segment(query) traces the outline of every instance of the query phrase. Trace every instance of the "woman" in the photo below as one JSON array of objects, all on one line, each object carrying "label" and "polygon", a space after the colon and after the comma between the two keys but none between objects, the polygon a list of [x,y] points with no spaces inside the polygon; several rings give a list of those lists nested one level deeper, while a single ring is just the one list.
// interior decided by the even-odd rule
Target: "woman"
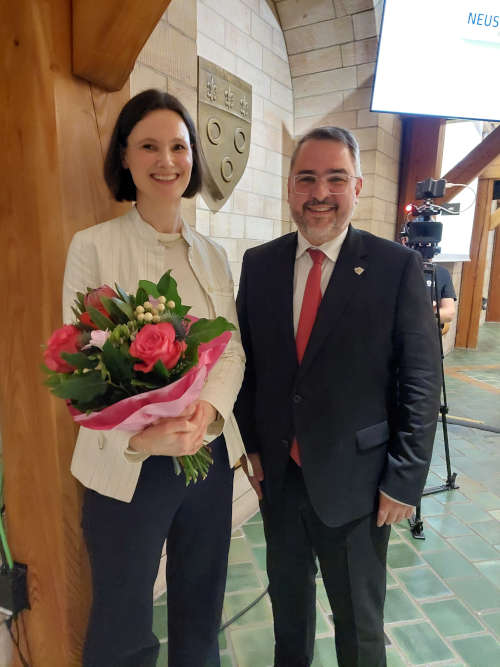
[{"label": "woman", "polygon": [[[199,399],[177,418],[164,419],[132,437],[123,432],[80,430],[72,462],[72,472],[86,487],[82,523],[92,568],[93,600],[83,658],[84,667],[138,667],[155,665],[159,644],[152,631],[153,588],[164,542],[167,538],[168,651],[170,667],[220,665],[217,638],[224,594],[231,523],[233,467],[244,449],[231,411],[243,377],[244,357],[238,333],[234,332],[224,353],[210,373]],[[231,323],[237,323],[231,274],[224,250],[183,223],[181,212],[181,197],[193,197],[201,188],[201,169],[195,129],[189,114],[174,96],[155,90],[147,90],[132,98],[122,109],[112,136],[105,163],[105,179],[116,201],[135,201],[135,207],[120,217],[76,233],[68,251],[63,295],[65,323],[72,321],[71,306],[77,291],[115,282],[131,293],[140,279],[156,281],[170,268],[183,302],[192,305],[191,313],[198,317],[225,316]],[[186,487],[184,477],[174,475],[171,457],[194,453],[211,438],[214,462],[206,479]]]}]

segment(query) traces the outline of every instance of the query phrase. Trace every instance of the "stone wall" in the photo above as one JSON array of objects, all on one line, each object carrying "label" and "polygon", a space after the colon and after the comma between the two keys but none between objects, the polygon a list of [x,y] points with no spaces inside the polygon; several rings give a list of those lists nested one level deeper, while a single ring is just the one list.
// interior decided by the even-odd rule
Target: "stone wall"
[{"label": "stone wall", "polygon": [[381,3],[373,0],[318,0],[313,3],[308,0],[277,0],[276,5],[288,50],[295,105],[295,135],[299,136],[316,126],[327,124],[339,125],[353,131],[360,144],[364,185],[354,219],[356,226],[394,240],[396,219],[401,125],[399,117],[389,114],[377,114],[369,111],[371,92],[377,49],[377,35],[379,31]]},{"label": "stone wall", "polygon": [[236,285],[239,279],[242,258],[246,249],[279,236],[289,231],[288,208],[286,201],[286,181],[293,144],[293,94],[287,52],[281,28],[272,3],[265,0],[198,0],[198,54],[224,68],[252,85],[252,131],[250,154],[245,173],[221,211],[217,213],[211,213],[202,198],[198,198],[197,229],[213,238],[226,248]]}]

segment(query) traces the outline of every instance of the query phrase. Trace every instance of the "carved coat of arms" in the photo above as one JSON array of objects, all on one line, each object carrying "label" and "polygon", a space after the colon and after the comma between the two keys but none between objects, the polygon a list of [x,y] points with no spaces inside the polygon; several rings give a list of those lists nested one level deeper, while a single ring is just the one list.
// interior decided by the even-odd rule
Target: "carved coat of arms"
[{"label": "carved coat of arms", "polygon": [[251,134],[252,96],[252,86],[223,69],[200,57],[198,61],[198,123],[200,144],[205,171],[205,182],[202,195],[210,209],[215,212],[223,206],[243,174],[248,160]]}]

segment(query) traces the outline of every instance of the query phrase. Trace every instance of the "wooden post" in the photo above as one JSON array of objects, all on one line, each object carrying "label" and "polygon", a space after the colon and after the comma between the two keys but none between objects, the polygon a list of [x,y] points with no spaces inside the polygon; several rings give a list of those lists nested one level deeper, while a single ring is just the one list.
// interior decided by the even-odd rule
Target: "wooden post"
[{"label": "wooden post", "polygon": [[462,279],[460,297],[460,306],[458,315],[455,345],[460,348],[476,348],[478,337],[486,259],[493,187],[493,179],[479,179],[477,191],[477,196],[470,250],[470,262],[463,262]]},{"label": "wooden post", "polygon": [[90,588],[87,558],[80,530],[81,489],[68,471],[76,432],[63,402],[52,398],[42,383],[42,346],[54,328],[61,325],[61,290],[67,244],[75,231],[124,211],[108,196],[102,177],[103,156],[111,122],[129,95],[128,84],[117,94],[100,93],[71,73],[71,0],[18,0],[0,5],[0,75],[3,91],[0,120],[4,166],[0,202],[0,226],[3,252],[0,285],[3,306],[0,333],[0,403],[5,469],[5,492],[8,538],[15,560],[27,564],[31,610],[21,613],[22,644],[32,667],[75,667],[81,663],[80,652],[88,614]]},{"label": "wooden post", "polygon": [[408,203],[415,201],[415,190],[417,182],[429,177],[438,178],[441,170],[444,141],[445,118],[408,116],[403,119],[403,136],[401,146],[401,167],[399,187],[398,218],[397,239],[399,242],[399,232],[406,218],[405,207]]},{"label": "wooden post", "polygon": [[[497,226],[495,236],[490,277],[490,287],[488,297],[488,303],[486,317],[486,321],[491,322],[500,322],[500,226]],[[500,209],[497,210],[500,214]]]}]

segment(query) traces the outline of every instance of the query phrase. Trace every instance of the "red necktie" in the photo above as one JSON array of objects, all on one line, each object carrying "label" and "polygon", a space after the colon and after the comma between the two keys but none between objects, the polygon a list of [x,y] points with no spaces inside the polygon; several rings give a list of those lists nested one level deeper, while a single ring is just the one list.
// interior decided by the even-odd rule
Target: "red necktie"
[{"label": "red necktie", "polygon": [[[320,250],[309,248],[308,251],[313,261],[313,265],[309,272],[305,288],[297,331],[296,338],[297,357],[300,365],[303,358],[309,339],[316,317],[322,296],[321,291],[321,272],[322,264],[325,258],[325,254]],[[299,466],[301,465],[300,456],[297,440],[295,437],[291,448],[290,455]]]}]

